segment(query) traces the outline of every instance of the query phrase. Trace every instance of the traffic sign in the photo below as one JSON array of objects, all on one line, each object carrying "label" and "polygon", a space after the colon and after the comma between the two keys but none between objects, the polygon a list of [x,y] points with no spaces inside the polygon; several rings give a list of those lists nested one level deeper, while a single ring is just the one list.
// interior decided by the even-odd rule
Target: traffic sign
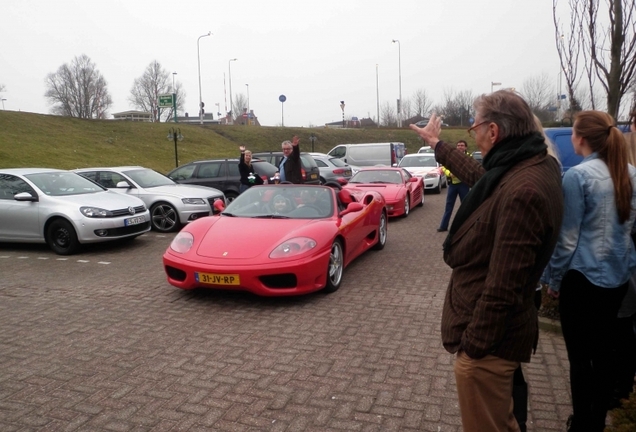
[{"label": "traffic sign", "polygon": [[173,107],[173,95],[171,94],[162,94],[164,95],[159,95],[158,106],[161,108],[169,108]]},{"label": "traffic sign", "polygon": [[284,95],[280,95],[279,98],[279,100],[281,103],[286,101],[286,96]]}]

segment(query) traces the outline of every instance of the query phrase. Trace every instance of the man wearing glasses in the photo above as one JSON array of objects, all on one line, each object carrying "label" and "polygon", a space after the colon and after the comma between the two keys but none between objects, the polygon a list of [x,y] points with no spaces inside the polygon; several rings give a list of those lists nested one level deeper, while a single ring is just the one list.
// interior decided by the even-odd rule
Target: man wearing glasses
[{"label": "man wearing glasses", "polygon": [[282,143],[283,158],[279,164],[280,182],[288,182],[296,184],[300,184],[303,183],[302,178],[301,164],[299,142],[299,136],[294,136],[291,141],[287,140]]},{"label": "man wearing glasses", "polygon": [[514,370],[523,362],[528,362],[538,339],[537,311],[534,305],[535,288],[556,244],[563,213],[560,169],[555,159],[548,156],[543,136],[537,129],[531,109],[523,99],[512,91],[501,90],[478,98],[474,103],[475,123],[468,131],[474,138],[484,157],[483,165],[452,146],[439,140],[440,118],[433,116],[425,128],[409,125],[435,150],[435,159],[472,187],[456,214],[444,244],[444,260],[452,269],[443,309],[441,328],[443,345],[450,353],[457,353],[454,369],[464,432],[520,430],[513,414],[512,392]]}]

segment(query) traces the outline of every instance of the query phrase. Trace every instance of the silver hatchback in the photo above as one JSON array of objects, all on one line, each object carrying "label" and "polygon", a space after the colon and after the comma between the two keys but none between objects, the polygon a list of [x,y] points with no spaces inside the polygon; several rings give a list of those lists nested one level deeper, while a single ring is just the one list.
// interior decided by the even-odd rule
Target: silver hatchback
[{"label": "silver hatchback", "polygon": [[77,252],[82,244],[136,237],[150,230],[150,215],[144,203],[139,199],[110,192],[96,184],[70,171],[38,168],[0,169],[0,242],[47,243],[54,252],[61,255],[69,255]]}]

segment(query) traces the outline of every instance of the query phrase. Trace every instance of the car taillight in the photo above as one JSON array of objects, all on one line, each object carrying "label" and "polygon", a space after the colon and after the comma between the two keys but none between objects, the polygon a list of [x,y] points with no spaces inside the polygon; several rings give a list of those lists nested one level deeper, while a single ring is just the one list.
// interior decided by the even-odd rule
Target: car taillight
[{"label": "car taillight", "polygon": [[334,169],[333,172],[335,174],[341,175],[345,173],[345,170],[343,169]]},{"label": "car taillight", "polygon": [[301,167],[301,171],[302,179],[305,180],[306,180],[306,172],[303,167],[302,169]]}]

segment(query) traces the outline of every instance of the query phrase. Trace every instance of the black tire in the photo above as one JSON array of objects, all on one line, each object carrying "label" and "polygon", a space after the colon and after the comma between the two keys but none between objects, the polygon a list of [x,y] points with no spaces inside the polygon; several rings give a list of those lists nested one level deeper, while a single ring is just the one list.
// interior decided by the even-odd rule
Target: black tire
[{"label": "black tire", "polygon": [[442,187],[441,186],[441,178],[440,180],[437,187],[434,190],[433,188],[433,193],[436,194],[440,194],[441,192]]},{"label": "black tire", "polygon": [[342,185],[337,182],[333,181],[330,181],[323,184],[324,186],[328,186],[338,190],[342,190]]},{"label": "black tire", "polygon": [[372,250],[381,250],[385,248],[387,237],[387,218],[386,213],[382,212],[380,223],[379,225],[377,234],[378,238],[378,242],[372,247]]},{"label": "black tire", "polygon": [[341,284],[344,271],[344,253],[342,243],[339,239],[336,239],[332,245],[329,262],[326,275],[327,283],[324,289],[325,293],[332,293],[338,290]]},{"label": "black tire", "polygon": [[444,177],[444,183],[442,187],[443,189],[444,187],[444,189],[448,187],[448,181],[445,175]]},{"label": "black tire", "polygon": [[422,207],[424,204],[424,198],[425,194],[424,192],[424,188],[422,188],[421,199],[417,206],[420,207]]},{"label": "black tire", "polygon": [[66,220],[62,219],[56,219],[47,227],[46,236],[46,241],[50,248],[58,255],[71,255],[77,252],[80,247],[76,232],[72,224]]},{"label": "black tire", "polygon": [[232,191],[229,191],[225,193],[224,194],[226,198],[226,201],[228,204],[238,197],[238,195],[236,192]]},{"label": "black tire", "polygon": [[405,208],[404,213],[402,216],[403,218],[407,218],[409,216],[410,212],[410,198],[408,194],[407,193],[404,204]]},{"label": "black tire", "polygon": [[179,216],[175,208],[170,204],[163,202],[152,204],[150,212],[152,228],[156,231],[166,233],[178,230],[180,226]]}]

